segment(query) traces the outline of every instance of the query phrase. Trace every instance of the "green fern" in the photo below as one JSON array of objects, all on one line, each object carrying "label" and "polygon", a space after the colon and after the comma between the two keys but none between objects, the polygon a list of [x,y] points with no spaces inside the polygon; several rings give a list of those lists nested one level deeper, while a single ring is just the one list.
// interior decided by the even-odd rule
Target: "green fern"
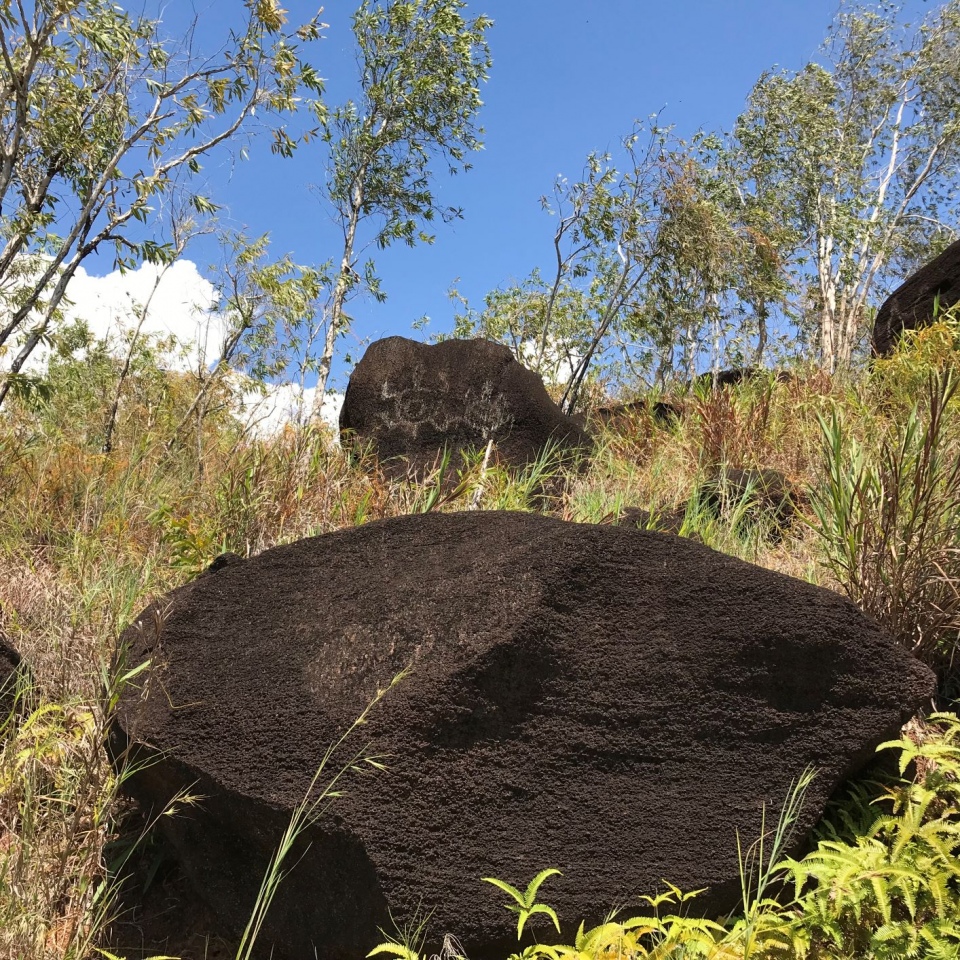
[{"label": "green fern", "polygon": [[[960,917],[960,732],[960,719],[950,714],[937,714],[930,718],[940,728],[938,736],[921,745],[907,738],[881,745],[881,749],[899,749],[901,777],[912,763],[926,772],[919,783],[901,779],[871,803],[889,808],[878,811],[870,827],[851,840],[821,839],[815,850],[800,860],[785,859],[783,866],[792,875],[797,902],[792,925],[807,932],[814,956],[845,956],[861,958],[960,957],[960,940],[956,918]],[[856,798],[863,813],[862,794]]]},{"label": "green fern", "polygon": [[558,932],[560,932],[559,922],[555,911],[550,907],[536,901],[537,894],[542,883],[549,877],[553,875],[562,875],[557,868],[549,868],[539,872],[528,885],[525,891],[521,893],[518,889],[506,882],[495,878],[483,878],[484,882],[490,883],[505,892],[513,898],[514,903],[506,905],[507,909],[518,914],[517,936],[520,940],[526,922],[532,915],[543,914],[549,917],[553,922]]}]

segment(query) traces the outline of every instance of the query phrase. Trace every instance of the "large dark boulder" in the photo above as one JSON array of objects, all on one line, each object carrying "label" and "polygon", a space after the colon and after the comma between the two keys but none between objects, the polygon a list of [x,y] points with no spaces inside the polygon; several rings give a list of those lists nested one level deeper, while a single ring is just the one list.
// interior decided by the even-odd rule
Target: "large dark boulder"
[{"label": "large dark boulder", "polygon": [[873,353],[877,356],[885,356],[893,352],[904,330],[919,329],[935,321],[935,304],[942,311],[952,306],[960,300],[960,239],[912,275],[888,297],[877,313],[872,339]]},{"label": "large dark boulder", "polygon": [[539,377],[519,363],[505,346],[484,340],[447,340],[431,346],[402,337],[390,337],[371,344],[351,375],[340,415],[341,436],[349,442],[351,438],[371,445],[380,461],[390,470],[405,470],[409,463],[417,474],[434,465],[445,446],[455,453],[469,448],[482,451],[492,439],[499,459],[519,467],[536,460],[550,443],[565,451],[589,448],[591,440],[581,424],[563,414],[551,399]]},{"label": "large dark boulder", "polygon": [[360,958],[393,927],[431,910],[429,953],[445,933],[458,935],[471,958],[507,954],[514,939],[502,896],[479,879],[490,875],[523,886],[545,866],[563,870],[541,893],[567,922],[566,934],[670,880],[687,889],[710,887],[692,908],[711,914],[732,909],[740,896],[736,843],[760,836],[764,804],[768,822],[808,763],[819,768],[799,825],[801,839],[841,780],[857,772],[933,692],[933,675],[842,597],[670,535],[612,526],[580,525],[528,514],[469,512],[392,519],[275,548],[200,578],[145,612],[124,636],[134,663],[153,660],[144,697],[126,695],[113,749],[134,738],[142,768],[127,784],[142,802],[157,809],[184,787],[204,799],[178,816],[161,818],[197,892],[234,933],[243,927],[271,853],[325,750],[401,667],[413,666],[327,773],[365,742],[388,762],[389,772],[345,779],[347,792],[290,855],[294,866],[267,919],[262,942],[280,957]]}]

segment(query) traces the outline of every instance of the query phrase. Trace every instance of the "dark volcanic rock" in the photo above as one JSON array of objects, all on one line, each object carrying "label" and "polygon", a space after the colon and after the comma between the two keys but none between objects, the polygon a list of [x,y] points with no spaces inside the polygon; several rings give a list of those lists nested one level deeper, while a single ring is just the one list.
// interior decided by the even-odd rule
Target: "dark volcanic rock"
[{"label": "dark volcanic rock", "polygon": [[681,404],[670,401],[657,401],[652,404],[651,410],[655,421],[663,425],[671,427],[678,423],[683,414],[683,408]]},{"label": "dark volcanic rock", "polygon": [[707,372],[697,376],[693,383],[693,388],[720,388],[734,386],[753,379],[759,374],[757,368],[749,367],[747,368],[736,368],[721,370],[716,373]]},{"label": "dark volcanic rock", "polygon": [[960,240],[953,243],[942,253],[911,276],[889,296],[877,313],[872,340],[873,353],[883,357],[893,351],[903,331],[922,328],[934,321],[935,303],[939,303],[940,311],[945,310],[960,300]]},{"label": "dark volcanic rock", "polygon": [[630,428],[631,422],[639,418],[649,417],[660,426],[673,427],[683,415],[683,406],[679,403],[668,401],[653,401],[644,399],[642,400],[611,404],[596,409],[592,417],[601,424],[619,429]]},{"label": "dark volcanic rock", "polygon": [[769,521],[771,534],[775,536],[783,533],[796,517],[800,495],[788,478],[778,470],[766,468],[743,468],[726,467],[703,485],[702,492],[705,504],[715,510],[729,512],[743,507],[744,519],[753,520],[765,518]]},{"label": "dark volcanic rock", "polygon": [[[560,867],[540,897],[558,909],[570,937],[580,918],[590,922],[668,879],[686,889],[711,888],[693,907],[708,914],[728,909],[740,898],[735,837],[757,838],[763,809],[778,810],[791,781],[811,762],[820,770],[804,806],[800,835],[812,825],[840,780],[857,772],[933,691],[933,675],[846,600],[828,591],[741,562],[680,538],[613,526],[579,525],[528,514],[468,512],[392,519],[276,548],[198,579],[169,598],[159,637],[151,609],[126,634],[136,661],[155,660],[143,701],[128,695],[119,711],[122,730],[145,744],[138,753],[154,761],[128,782],[142,802],[161,805],[183,786],[206,799],[180,816],[161,818],[197,891],[234,932],[243,927],[273,847],[325,750],[401,667],[414,666],[334,765],[367,740],[389,763],[388,773],[347,777],[347,792],[292,853],[293,869],[268,917],[262,943],[284,957],[360,958],[382,938],[377,931],[431,910],[429,953],[445,933],[457,934],[471,957],[513,949],[510,918],[499,895],[479,878],[493,875],[523,887],[541,868]],[[125,734],[118,727],[113,749],[122,749]]]},{"label": "dark volcanic rock", "polygon": [[743,383],[765,378],[772,377],[778,383],[790,382],[792,378],[791,374],[783,370],[773,371],[759,367],[746,367],[744,368],[733,368],[719,371],[715,374],[711,371],[698,375],[692,383],[688,382],[688,389],[717,389],[737,386]]},{"label": "dark volcanic rock", "polygon": [[24,667],[20,654],[6,639],[3,634],[0,634],[0,723],[8,718],[16,703],[17,682]]},{"label": "dark volcanic rock", "polygon": [[341,436],[371,443],[380,462],[403,458],[419,473],[434,465],[444,446],[456,452],[468,448],[482,451],[492,438],[499,458],[513,465],[524,465],[536,459],[550,442],[568,450],[589,448],[591,440],[581,425],[563,414],[550,398],[540,378],[517,361],[507,347],[485,340],[447,340],[432,346],[401,337],[390,337],[372,343],[350,377],[340,417]]}]

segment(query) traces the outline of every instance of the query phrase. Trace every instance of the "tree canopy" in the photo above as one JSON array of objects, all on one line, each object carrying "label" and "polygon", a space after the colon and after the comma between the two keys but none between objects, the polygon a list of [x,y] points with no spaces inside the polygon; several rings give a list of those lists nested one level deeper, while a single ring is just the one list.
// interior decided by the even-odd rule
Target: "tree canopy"
[{"label": "tree canopy", "polygon": [[[848,366],[863,349],[878,301],[914,266],[936,254],[956,236],[960,163],[960,0],[949,0],[916,25],[905,24],[900,5],[842,6],[816,59],[797,71],[772,71],[760,76],[731,131],[701,131],[685,141],[657,121],[636,127],[615,156],[590,154],[579,182],[559,178],[546,211],[555,216],[551,279],[542,280],[542,271],[489,297],[484,310],[463,312],[457,331],[519,334],[515,319],[523,317],[522,338],[540,345],[524,344],[521,355],[541,367],[548,344],[550,357],[565,356],[572,373],[563,393],[568,407],[575,405],[586,375],[659,384],[725,363],[750,364],[788,355],[811,358],[829,372]],[[580,304],[574,315],[555,309],[560,302]]]},{"label": "tree canopy", "polygon": [[257,112],[277,118],[272,130],[275,151],[288,153],[295,144],[279,118],[295,109],[300,89],[318,98],[324,86],[316,71],[301,55],[301,47],[320,36],[318,18],[289,31],[276,0],[246,3],[214,56],[192,50],[190,37],[175,41],[164,38],[160,20],[134,16],[107,0],[64,0],[58,3],[1,1],[0,6],[0,267],[0,349],[11,356],[7,372],[0,380],[0,404],[18,380],[25,362],[40,342],[52,335],[71,278],[86,259],[110,245],[121,269],[170,260],[176,245],[162,237],[158,219],[163,210],[185,202],[199,218],[213,213],[217,205],[202,192],[201,161],[249,129]]},{"label": "tree canopy", "polygon": [[955,233],[958,211],[956,188],[960,157],[960,2],[950,0],[913,28],[903,23],[897,4],[842,8],[830,29],[819,58],[796,73],[784,71],[762,75],[732,133],[730,164],[745,207],[763,211],[766,220],[780,225],[779,235],[772,240],[791,273],[793,295],[782,302],[826,370],[849,364],[869,322],[876,295],[889,285],[893,265],[928,258]]},{"label": "tree canopy", "polygon": [[[439,217],[445,221],[461,216],[460,208],[438,206],[433,185],[435,163],[445,164],[449,174],[470,170],[469,153],[482,147],[478,115],[481,105],[480,87],[492,64],[485,34],[493,22],[486,17],[464,18],[465,0],[393,0],[381,4],[363,0],[353,18],[358,64],[358,96],[331,110],[324,137],[330,150],[327,192],[344,239],[323,321],[325,325],[324,345],[318,364],[317,404],[323,401],[337,339],[349,323],[344,311],[348,298],[360,290],[382,298],[373,260],[369,260],[358,270],[358,245],[384,248],[399,240],[409,245],[434,242],[427,228]],[[369,236],[361,237],[362,226],[369,226]]]}]

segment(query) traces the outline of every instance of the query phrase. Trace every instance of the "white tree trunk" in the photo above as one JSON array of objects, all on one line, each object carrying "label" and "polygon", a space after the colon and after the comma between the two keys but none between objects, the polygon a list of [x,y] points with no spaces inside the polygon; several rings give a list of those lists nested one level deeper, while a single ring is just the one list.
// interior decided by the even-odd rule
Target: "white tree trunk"
[{"label": "white tree trunk", "polygon": [[362,182],[358,182],[353,188],[349,217],[345,233],[341,262],[331,299],[328,322],[325,336],[324,347],[318,362],[318,378],[312,408],[311,420],[319,419],[325,397],[330,374],[336,341],[343,323],[343,310],[350,288],[353,284],[352,277],[355,239],[363,203],[363,191]]}]

